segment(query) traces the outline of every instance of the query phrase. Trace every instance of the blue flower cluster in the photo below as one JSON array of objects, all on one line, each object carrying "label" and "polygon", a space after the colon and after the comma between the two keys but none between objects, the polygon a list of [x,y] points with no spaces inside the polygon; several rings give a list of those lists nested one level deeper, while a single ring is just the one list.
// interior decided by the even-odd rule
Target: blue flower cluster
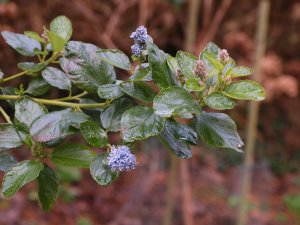
[{"label": "blue flower cluster", "polygon": [[137,164],[136,157],[132,154],[127,146],[120,146],[118,147],[112,146],[111,152],[109,153],[108,160],[108,164],[112,171],[116,171],[114,172],[121,171],[129,171],[135,169]]},{"label": "blue flower cluster", "polygon": [[146,41],[148,37],[147,30],[144,26],[139,26],[136,30],[136,31],[131,34],[130,37],[132,39],[133,39],[135,44],[131,46],[131,50],[133,55],[137,57],[140,56],[142,50],[144,50],[146,46]]}]

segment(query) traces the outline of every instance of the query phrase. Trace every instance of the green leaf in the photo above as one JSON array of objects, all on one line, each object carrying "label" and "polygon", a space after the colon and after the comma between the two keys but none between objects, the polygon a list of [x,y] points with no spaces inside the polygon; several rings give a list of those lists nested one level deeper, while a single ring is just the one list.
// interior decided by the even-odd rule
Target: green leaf
[{"label": "green leaf", "polygon": [[27,97],[22,97],[22,98],[16,101],[15,108],[15,118],[29,129],[32,122],[36,120],[39,117],[48,113],[47,109],[42,105],[38,103]]},{"label": "green leaf", "polygon": [[70,81],[65,73],[58,69],[53,67],[46,67],[42,72],[42,76],[50,85],[62,90],[70,90],[71,88],[71,81]]},{"label": "green leaf", "polygon": [[204,59],[208,60],[205,62],[209,62],[213,68],[218,69],[216,70],[222,71],[224,67],[224,65],[220,62],[211,54],[207,52],[204,52],[203,55]]},{"label": "green leaf", "polygon": [[[218,46],[211,42],[209,42],[204,49],[200,54],[199,58],[203,61],[206,67],[208,73],[209,73],[214,69],[221,68],[221,65],[224,67],[222,64],[220,65],[218,61],[221,50]],[[215,63],[218,65],[213,65]],[[210,61],[211,59],[212,61],[212,62]],[[219,69],[218,69],[219,71],[221,70]]]},{"label": "green leaf", "polygon": [[96,157],[92,162],[90,168],[90,172],[93,178],[99,185],[103,185],[105,186],[110,184],[118,178],[118,172],[113,172],[108,165],[108,159],[107,161],[108,153],[102,153]]},{"label": "green leaf", "polygon": [[168,69],[167,62],[167,54],[160,50],[155,44],[148,42],[147,41],[148,57],[149,64],[152,70],[152,78],[155,83],[162,89],[172,86],[177,86],[176,78],[174,75],[170,74]]},{"label": "green leaf", "polygon": [[121,97],[124,93],[121,89],[118,84],[104,84],[106,85],[101,85],[98,89],[98,94],[100,98],[107,99],[112,99]]},{"label": "green leaf", "polygon": [[23,145],[23,140],[25,140],[25,136],[26,136],[23,132],[17,131],[14,126],[15,125],[9,124],[0,124],[0,148],[15,148],[19,147]]},{"label": "green leaf", "polygon": [[89,92],[94,92],[96,93],[99,87],[104,84],[113,83],[116,81],[116,75],[113,66],[101,60],[97,51],[101,50],[97,46],[90,44],[79,42],[73,41],[69,41],[66,47],[65,52],[65,58],[60,59],[61,66],[73,84],[82,89]]},{"label": "green leaf", "polygon": [[230,60],[225,64],[223,69],[222,72],[222,77],[224,78],[230,74],[231,74],[232,71],[236,66],[235,62],[231,59],[232,60]]},{"label": "green leaf", "polygon": [[41,43],[46,43],[44,39],[37,33],[32,31],[25,31],[24,34],[28,37],[37,41]]},{"label": "green leaf", "polygon": [[156,94],[153,90],[146,82],[140,81],[126,81],[128,82],[123,82],[120,84],[120,88],[127,94],[132,97],[144,102],[152,102]]},{"label": "green leaf", "polygon": [[20,64],[19,62],[17,66],[22,70],[25,71],[34,72],[32,73],[38,72],[44,68],[45,66],[45,64],[41,63],[25,62],[21,62]]},{"label": "green leaf", "polygon": [[27,56],[34,56],[35,54],[35,50],[41,50],[41,44],[37,41],[33,39],[26,36],[27,35],[12,33],[14,32],[3,31],[1,33],[7,44],[9,45],[22,55]]},{"label": "green leaf", "polygon": [[41,116],[34,121],[31,125],[30,129],[30,133],[32,137],[36,142],[40,142],[42,143],[57,139],[58,138],[66,136],[70,134],[74,133],[74,128],[78,129],[80,128],[80,124],[86,121],[91,119],[90,117],[82,112],[76,111],[75,112],[70,109],[66,109],[64,110],[51,112],[51,113]]},{"label": "green leaf", "polygon": [[206,85],[209,87],[213,88],[213,90],[217,90],[219,86],[219,75],[220,71],[216,69],[212,69],[208,75],[208,77],[206,81]]},{"label": "green leaf", "polygon": [[219,110],[230,109],[234,108],[235,106],[235,102],[231,99],[223,95],[223,94],[219,92],[215,92],[207,96],[204,100],[207,106],[208,106],[211,108]]},{"label": "green leaf", "polygon": [[[175,124],[171,120],[167,120],[164,127],[163,131],[158,136],[161,142],[177,156],[177,157],[182,158],[190,158],[192,155],[191,150],[188,144],[179,141],[178,137],[184,138],[182,134],[178,133],[178,129],[182,128],[179,124],[179,126]],[[191,135],[194,136],[194,135],[195,134]]]},{"label": "green leaf", "polygon": [[253,74],[254,70],[251,68],[246,67],[242,66],[240,66],[232,68],[230,75],[232,78],[237,77],[247,76]]},{"label": "green leaf", "polygon": [[108,144],[108,140],[106,132],[96,123],[92,121],[87,121],[85,122],[80,124],[80,129],[82,134],[87,142],[91,145],[95,147],[106,147]]},{"label": "green leaf", "polygon": [[198,141],[198,138],[197,133],[194,129],[187,125],[181,124],[175,121],[171,120],[167,120],[167,127],[169,131],[171,131],[172,134],[178,141],[190,144],[197,145]]},{"label": "green leaf", "polygon": [[92,161],[95,157],[96,153],[92,151],[89,147],[79,144],[65,144],[55,149],[52,154],[52,161],[57,164],[62,165],[72,166],[84,168],[89,168]]},{"label": "green leaf", "polygon": [[200,56],[205,52],[209,53],[211,55],[215,58],[218,59],[216,58],[220,58],[219,57],[221,50],[217,45],[212,42],[208,42],[204,49],[201,53]]},{"label": "green leaf", "polygon": [[195,76],[194,72],[194,67],[197,60],[198,60],[197,57],[193,56],[193,55],[186,52],[180,51],[178,51],[176,55],[176,59],[178,63],[178,67],[179,66],[182,73],[185,77],[190,78],[194,78]]},{"label": "green leaf", "polygon": [[[2,88],[0,89],[4,95],[16,95],[15,90],[14,88],[10,87],[2,87],[4,88],[0,87]],[[6,100],[6,102],[8,102],[11,107],[14,108],[15,100]]]},{"label": "green leaf", "polygon": [[176,58],[173,57],[169,55],[167,57],[167,63],[168,67],[174,75],[175,73],[176,75],[177,70],[181,69],[180,68],[176,59]]},{"label": "green leaf", "polygon": [[44,166],[42,162],[35,160],[27,160],[17,164],[17,165],[8,169],[4,176],[2,186],[2,192],[5,197],[10,197],[14,195],[21,187],[30,182],[34,180],[38,177],[40,172],[43,168]]},{"label": "green leaf", "polygon": [[208,144],[215,147],[226,148],[233,149],[239,152],[242,152],[241,148],[244,144],[237,132],[236,126],[234,122],[230,117],[225,114],[221,113],[212,113],[204,112],[201,114],[196,116],[196,129],[199,136],[204,141]]},{"label": "green leaf", "polygon": [[41,76],[39,76],[31,80],[25,93],[27,93],[33,96],[39,96],[44,94],[48,92],[51,87]]},{"label": "green leaf", "polygon": [[72,35],[73,30],[72,29],[72,24],[70,20],[65,16],[59,16],[57,17],[51,21],[50,26],[50,31],[51,31],[62,38],[63,39],[67,42],[71,37]]},{"label": "green leaf", "polygon": [[162,130],[164,126],[165,119],[159,116],[155,115],[153,109],[145,106],[137,106],[127,110],[122,116],[121,121],[121,125],[122,137],[125,141],[130,142],[136,140],[141,140],[159,134]]},{"label": "green leaf", "polygon": [[0,151],[0,171],[4,171],[4,172],[8,170],[10,168],[16,165],[17,163],[17,162],[14,158],[14,157],[9,154],[5,152],[1,152],[1,148]]},{"label": "green leaf", "polygon": [[4,75],[4,74],[1,69],[0,67],[0,80],[3,79]]},{"label": "green leaf", "polygon": [[122,98],[115,101],[101,113],[101,117],[100,115],[102,126],[108,131],[115,132],[119,131],[121,127],[120,125],[122,114],[128,109],[134,107],[133,102],[126,98]]},{"label": "green leaf", "polygon": [[57,52],[59,52],[63,50],[65,45],[66,45],[67,41],[67,40],[52,31],[48,31],[47,34],[47,36],[51,45],[52,49]]},{"label": "green leaf", "polygon": [[129,80],[136,81],[152,81],[152,74],[151,69],[148,63],[145,63],[140,66],[138,66],[136,70],[134,72],[130,78],[129,76]]},{"label": "green leaf", "polygon": [[199,83],[199,80],[195,78],[191,78],[186,80],[184,88],[188,90],[189,91],[197,91],[197,92],[201,91],[205,88],[204,84],[202,87]]},{"label": "green leaf", "polygon": [[38,194],[40,203],[44,211],[48,211],[47,212],[51,210],[57,198],[58,194],[58,189],[59,181],[57,176],[55,172],[49,167],[45,164],[43,169],[41,170],[37,180],[38,180]]},{"label": "green leaf", "polygon": [[98,50],[98,52],[100,59],[114,66],[125,70],[129,70],[131,69],[131,65],[129,59],[122,51],[115,49],[100,49],[102,50]]},{"label": "green leaf", "polygon": [[249,80],[242,80],[231,84],[227,87],[225,88],[224,93],[227,96],[231,98],[245,100],[251,100],[260,101],[265,99],[265,92],[262,86],[259,84],[253,81]]},{"label": "green leaf", "polygon": [[155,115],[156,114],[163,117],[169,117],[172,115],[179,115],[185,113],[193,113],[197,114],[201,112],[201,109],[198,103],[194,100],[192,95],[188,92],[182,88],[178,87],[173,87],[162,90],[154,99],[153,102],[153,107],[155,111]]}]

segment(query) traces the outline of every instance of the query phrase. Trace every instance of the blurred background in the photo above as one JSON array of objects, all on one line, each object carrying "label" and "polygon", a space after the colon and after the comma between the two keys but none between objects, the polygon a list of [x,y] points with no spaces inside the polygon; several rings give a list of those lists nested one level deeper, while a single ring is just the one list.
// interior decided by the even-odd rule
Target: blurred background
[{"label": "blurred background", "polygon": [[[159,224],[170,225],[234,225],[239,218],[239,204],[245,168],[244,163],[245,155],[231,150],[220,150],[207,147],[203,144],[193,147],[193,157],[184,161],[173,159],[157,139],[153,138],[137,144],[136,149],[139,165],[135,171],[122,174],[117,182],[108,187],[102,187],[96,184],[89,175],[89,171],[63,167],[58,169],[61,182],[60,197],[51,213],[43,213],[38,205],[36,188],[34,183],[27,185],[9,201],[0,197],[0,225],[155,225]],[[188,49],[197,56],[208,41],[212,41],[222,48],[226,48],[237,64],[253,67],[257,48],[257,22],[259,18],[259,0],[94,0],[16,0],[0,2],[0,31],[6,30],[20,33],[30,30],[42,33],[44,25],[48,26],[49,22],[56,16],[65,15],[70,18],[73,24],[73,39],[92,43],[102,48],[117,48],[130,55],[131,42],[129,35],[139,25],[145,25],[157,46],[174,56],[179,49]],[[300,225],[300,101],[299,94],[300,68],[300,2],[296,0],[271,0],[270,5],[270,14],[267,18],[266,49],[264,56],[259,62],[261,68],[260,79],[267,92],[267,99],[260,104],[255,149],[251,192],[246,205],[249,225]],[[0,39],[0,67],[7,74],[18,73],[16,64],[24,59]],[[240,135],[246,141],[248,121],[248,102],[240,102],[234,110],[226,112],[236,121]],[[14,151],[17,159],[29,158],[28,151]],[[11,81],[9,86],[18,86],[21,81]],[[51,97],[57,97],[60,92],[51,92]],[[2,100],[1,105],[13,113]],[[128,75],[120,74],[125,79]],[[27,78],[22,78],[25,83]]]}]

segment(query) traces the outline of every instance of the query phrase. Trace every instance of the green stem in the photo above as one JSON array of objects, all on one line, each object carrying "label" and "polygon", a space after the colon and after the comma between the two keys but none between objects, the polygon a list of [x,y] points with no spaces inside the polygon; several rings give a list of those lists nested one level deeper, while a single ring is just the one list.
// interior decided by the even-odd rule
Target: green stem
[{"label": "green stem", "polygon": [[[46,99],[32,98],[35,102],[47,105],[52,105],[64,107],[81,108],[103,108],[110,104],[110,100],[108,100],[105,102],[101,103],[97,103],[83,104],[77,103],[65,102],[58,100],[50,100]],[[17,100],[21,97],[18,95],[0,95],[0,100]]]},{"label": "green stem", "polygon": [[22,72],[15,74],[1,80],[0,79],[0,83],[3,83],[11,80],[22,76],[26,74],[28,71],[22,71]]},{"label": "green stem", "polygon": [[3,116],[8,123],[12,124],[12,121],[11,121],[9,116],[8,115],[0,105],[0,111]]},{"label": "green stem", "polygon": [[81,92],[83,93],[74,96],[70,96],[62,98],[56,99],[54,100],[60,101],[64,101],[75,100],[79,99],[79,98],[84,96],[88,94],[88,92]]}]

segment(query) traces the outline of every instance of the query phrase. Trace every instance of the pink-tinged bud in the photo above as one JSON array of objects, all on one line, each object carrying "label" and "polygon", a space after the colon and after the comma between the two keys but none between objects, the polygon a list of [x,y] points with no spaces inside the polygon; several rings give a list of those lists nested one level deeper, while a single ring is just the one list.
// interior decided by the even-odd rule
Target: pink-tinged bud
[{"label": "pink-tinged bud", "polygon": [[198,76],[202,76],[206,77],[207,75],[206,67],[203,61],[201,60],[197,60],[194,66],[194,71],[192,72],[196,73],[194,74]]},{"label": "pink-tinged bud", "polygon": [[199,80],[198,83],[201,87],[204,83],[203,81]]},{"label": "pink-tinged bud", "polygon": [[228,53],[226,49],[222,49],[220,53],[220,58],[222,63],[227,63],[228,62],[230,58]]}]

